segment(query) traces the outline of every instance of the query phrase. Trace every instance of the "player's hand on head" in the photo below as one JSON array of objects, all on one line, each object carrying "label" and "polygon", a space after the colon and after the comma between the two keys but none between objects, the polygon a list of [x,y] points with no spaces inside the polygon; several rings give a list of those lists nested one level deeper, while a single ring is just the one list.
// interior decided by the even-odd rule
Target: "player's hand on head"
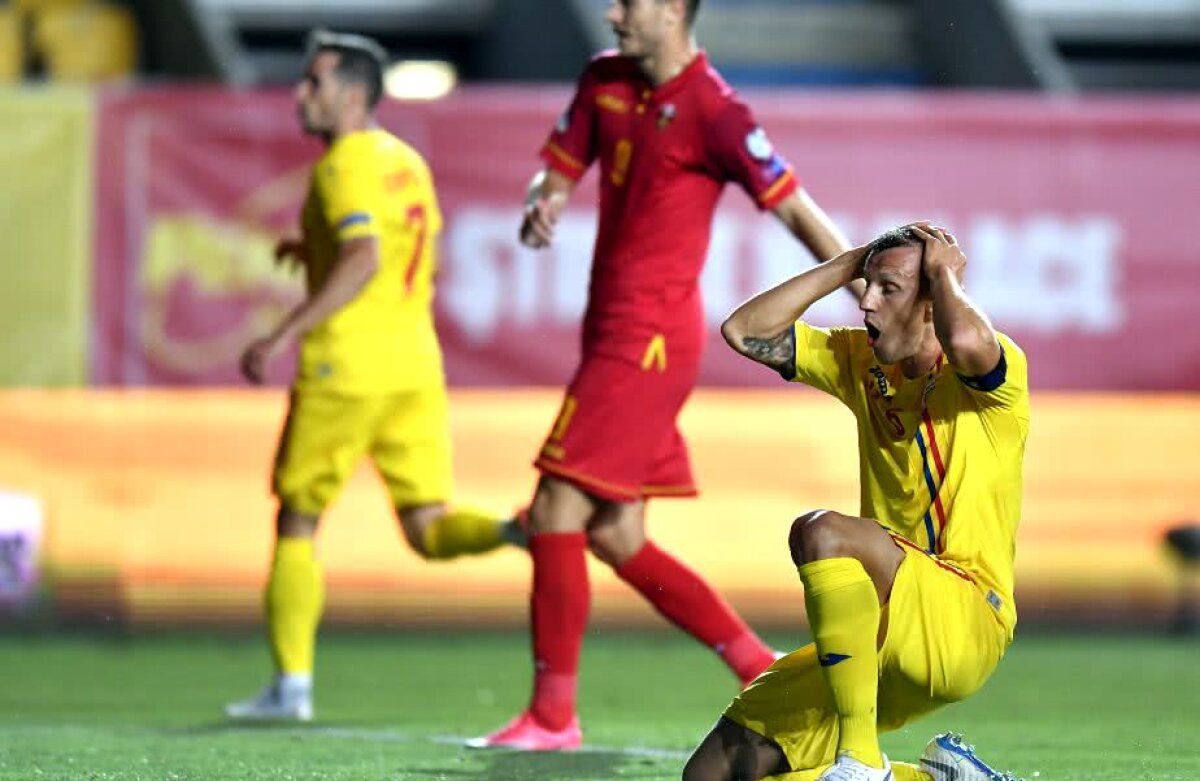
[{"label": "player's hand on head", "polygon": [[869,248],[870,244],[865,244],[845,250],[838,257],[848,262],[856,262],[860,264],[862,260]]},{"label": "player's hand on head", "polygon": [[924,243],[924,249],[922,259],[922,267],[925,274],[931,281],[946,270],[950,270],[958,280],[962,281],[967,261],[966,256],[960,248],[954,235],[945,228],[935,226],[928,222],[922,221],[909,226]]},{"label": "player's hand on head", "polygon": [[[839,255],[831,259],[828,263],[844,265],[847,274],[846,285],[863,276],[863,260],[869,248],[870,244],[865,244],[844,251]],[[861,292],[856,293],[861,297]]]}]

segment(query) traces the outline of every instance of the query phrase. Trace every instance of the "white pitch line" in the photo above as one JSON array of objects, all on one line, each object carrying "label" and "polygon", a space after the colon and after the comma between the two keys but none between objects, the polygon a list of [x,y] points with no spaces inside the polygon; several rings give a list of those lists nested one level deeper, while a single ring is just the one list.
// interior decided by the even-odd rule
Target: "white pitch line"
[{"label": "white pitch line", "polygon": [[[284,728],[276,732],[309,736],[314,735],[341,739],[362,740],[368,742],[416,742],[424,740],[441,745],[463,747],[469,738],[456,735],[421,735],[395,730],[373,730],[339,727],[302,727]],[[619,747],[609,747],[593,745],[585,745],[569,753],[614,753],[629,756],[676,760],[686,760],[690,754],[683,751],[641,746]],[[475,749],[479,751],[489,751],[489,749]]]},{"label": "white pitch line", "polygon": [[[641,746],[617,747],[609,747],[586,744],[580,748],[563,753],[613,753],[632,756],[661,759],[685,760],[691,755],[683,751]],[[431,735],[427,739],[437,744],[463,746],[468,739],[460,736],[446,735]],[[502,748],[491,749],[472,749],[479,752],[495,751],[514,751]]]},{"label": "white pitch line", "polygon": [[[429,735],[389,729],[371,729],[331,726],[254,726],[248,729],[231,722],[226,729],[218,730],[222,734],[236,733],[285,736],[320,737],[334,739],[381,743],[413,743],[425,741],[440,745],[464,747],[468,738],[455,735]],[[98,729],[122,732],[160,731],[143,725],[118,725],[114,728],[101,725],[61,724],[25,724],[0,726],[0,732],[34,734],[67,731],[94,731]],[[684,751],[642,746],[611,747],[588,744],[569,753],[604,753],[665,760],[686,760],[690,754]],[[506,751],[506,749],[475,749],[480,752],[495,751]]]}]

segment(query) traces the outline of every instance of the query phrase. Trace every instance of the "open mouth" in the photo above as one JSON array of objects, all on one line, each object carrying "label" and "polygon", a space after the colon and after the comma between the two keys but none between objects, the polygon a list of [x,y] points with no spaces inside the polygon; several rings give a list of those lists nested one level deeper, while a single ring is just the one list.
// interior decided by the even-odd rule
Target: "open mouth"
[{"label": "open mouth", "polygon": [[864,323],[867,333],[869,345],[873,346],[880,336],[880,330],[870,323],[864,321]]}]

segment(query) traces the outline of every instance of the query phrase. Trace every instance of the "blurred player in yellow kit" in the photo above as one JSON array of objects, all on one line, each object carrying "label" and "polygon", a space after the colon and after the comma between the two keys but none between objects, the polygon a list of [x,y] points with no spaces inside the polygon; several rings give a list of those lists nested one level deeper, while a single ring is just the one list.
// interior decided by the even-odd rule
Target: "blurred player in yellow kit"
[{"label": "blurred player in yellow kit", "polygon": [[270,335],[248,346],[242,358],[242,371],[251,382],[261,383],[270,362],[299,340],[301,357],[274,466],[273,489],[279,501],[276,545],[265,597],[269,639],[277,676],[258,697],[226,706],[227,716],[239,719],[311,719],[314,646],[323,600],[323,580],[313,541],[320,516],[365,454],[384,480],[409,545],[428,560],[489,551],[507,541],[522,542],[518,524],[486,513],[446,508],[452,485],[447,400],[440,348],[432,315],[435,243],[442,224],[428,165],[414,149],[376,125],[374,110],[381,96],[385,51],[368,38],[318,31],[311,36],[305,74],[295,89],[299,115],[305,131],[323,139],[329,148],[315,166],[302,217],[303,239],[281,243],[276,256],[293,259],[305,269],[308,295]]},{"label": "blurred player in yellow kit", "polygon": [[[999,781],[1010,777],[987,766],[953,733],[935,736],[918,766],[888,762],[877,736],[977,691],[992,673],[1012,639],[1017,614],[1013,600],[1013,567],[1022,493],[1022,465],[1029,424],[1028,370],[1024,354],[1010,338],[997,332],[961,286],[966,259],[952,235],[921,223],[894,230],[751,299],[729,317],[721,331],[733,349],[783,375],[833,395],[850,409],[857,421],[861,501],[857,516],[819,509],[802,515],[792,524],[788,544],[802,582],[814,642],[778,660],[734,700],[685,766],[684,781],[756,781],[765,777],[802,781]],[[820,329],[800,319],[813,303],[861,277],[868,283],[860,302],[864,327]]]}]

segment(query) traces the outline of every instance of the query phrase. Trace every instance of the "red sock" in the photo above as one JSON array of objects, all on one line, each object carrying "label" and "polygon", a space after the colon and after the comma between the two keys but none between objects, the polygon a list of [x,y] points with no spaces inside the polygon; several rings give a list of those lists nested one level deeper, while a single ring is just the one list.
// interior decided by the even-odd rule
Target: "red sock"
[{"label": "red sock", "polygon": [[693,570],[648,541],[639,552],[615,570],[617,575],[631,585],[653,605],[660,614],[707,646],[717,652],[743,683],[748,683],[773,662],[774,654],[740,618],[728,604]]},{"label": "red sock", "polygon": [[589,611],[589,589],[586,564],[586,535],[582,533],[544,533],[530,536],[529,548],[533,563],[533,592],[531,598],[531,619],[535,668],[534,690],[530,710],[535,719],[549,729],[564,729],[575,715],[578,664]]}]

